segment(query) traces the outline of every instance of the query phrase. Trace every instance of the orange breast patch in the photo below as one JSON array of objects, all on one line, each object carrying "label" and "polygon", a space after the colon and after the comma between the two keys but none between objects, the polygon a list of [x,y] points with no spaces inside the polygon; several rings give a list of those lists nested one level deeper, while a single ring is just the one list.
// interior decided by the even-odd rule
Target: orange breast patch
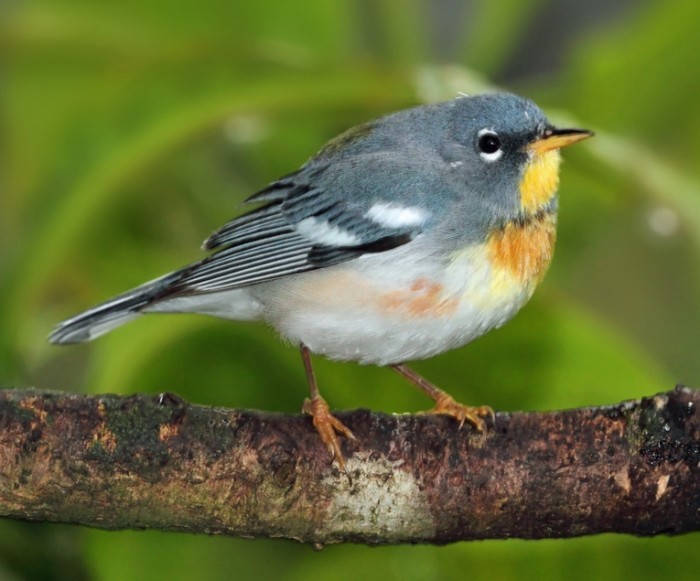
[{"label": "orange breast patch", "polygon": [[502,229],[491,234],[488,243],[488,254],[494,266],[509,272],[522,283],[539,282],[546,272],[552,257],[556,236],[556,224],[554,216],[548,214],[540,218],[536,218],[524,225],[514,221],[508,224]]},{"label": "orange breast patch", "polygon": [[417,278],[408,289],[388,292],[383,294],[379,297],[379,306],[382,311],[410,316],[415,318],[434,317],[440,317],[454,313],[458,306],[459,301],[455,298],[443,297],[443,285],[431,282],[424,278]]}]

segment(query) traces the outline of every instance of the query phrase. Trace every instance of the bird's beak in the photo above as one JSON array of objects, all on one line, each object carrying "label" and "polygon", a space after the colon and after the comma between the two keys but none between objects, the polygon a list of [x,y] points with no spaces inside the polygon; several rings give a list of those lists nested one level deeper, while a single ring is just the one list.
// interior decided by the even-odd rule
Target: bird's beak
[{"label": "bird's beak", "polygon": [[532,142],[526,146],[526,150],[539,155],[551,150],[559,149],[586,139],[594,135],[592,131],[580,129],[556,129],[552,128],[546,130],[543,136]]}]

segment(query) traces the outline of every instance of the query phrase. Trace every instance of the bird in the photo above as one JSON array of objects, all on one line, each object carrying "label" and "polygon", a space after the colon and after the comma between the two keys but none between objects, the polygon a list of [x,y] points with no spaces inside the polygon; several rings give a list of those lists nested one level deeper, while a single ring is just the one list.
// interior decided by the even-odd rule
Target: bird
[{"label": "bird", "polygon": [[224,224],[203,242],[204,259],[144,284],[60,323],[48,337],[54,345],[90,341],[146,313],[197,313],[238,321],[262,320],[277,330],[283,339],[299,347],[309,387],[309,396],[302,405],[334,462],[347,473],[340,437],[355,440],[353,432],[333,415],[317,386],[310,353],[337,360],[392,367],[436,402],[430,413],[450,415],[462,426],[466,420],[477,432],[485,432],[491,407],[467,407],[407,366],[407,362],[428,358],[466,344],[509,321],[530,298],[550,265],[556,240],[560,149],[593,136],[591,130],[555,128],[535,102],[509,92],[459,96],[448,101],[407,108],[351,128],[328,142],[298,170],[272,182],[245,201],[252,208]]}]

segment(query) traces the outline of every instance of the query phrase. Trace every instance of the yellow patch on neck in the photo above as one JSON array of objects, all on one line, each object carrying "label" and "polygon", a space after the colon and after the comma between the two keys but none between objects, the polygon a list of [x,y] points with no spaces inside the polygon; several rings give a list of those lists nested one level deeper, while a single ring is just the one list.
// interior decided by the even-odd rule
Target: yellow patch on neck
[{"label": "yellow patch on neck", "polygon": [[533,214],[548,202],[556,194],[559,183],[559,169],[561,158],[558,150],[551,150],[534,156],[525,168],[520,184],[521,205],[524,212]]}]

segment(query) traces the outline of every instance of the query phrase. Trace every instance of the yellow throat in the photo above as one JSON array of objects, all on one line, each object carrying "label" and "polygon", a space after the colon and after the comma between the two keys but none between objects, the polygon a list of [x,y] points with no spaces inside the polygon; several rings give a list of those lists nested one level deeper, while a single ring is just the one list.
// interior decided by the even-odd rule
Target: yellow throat
[{"label": "yellow throat", "polygon": [[535,153],[525,169],[520,184],[521,206],[524,214],[534,214],[551,199],[557,193],[559,182],[559,170],[561,158],[558,148],[540,153]]}]

